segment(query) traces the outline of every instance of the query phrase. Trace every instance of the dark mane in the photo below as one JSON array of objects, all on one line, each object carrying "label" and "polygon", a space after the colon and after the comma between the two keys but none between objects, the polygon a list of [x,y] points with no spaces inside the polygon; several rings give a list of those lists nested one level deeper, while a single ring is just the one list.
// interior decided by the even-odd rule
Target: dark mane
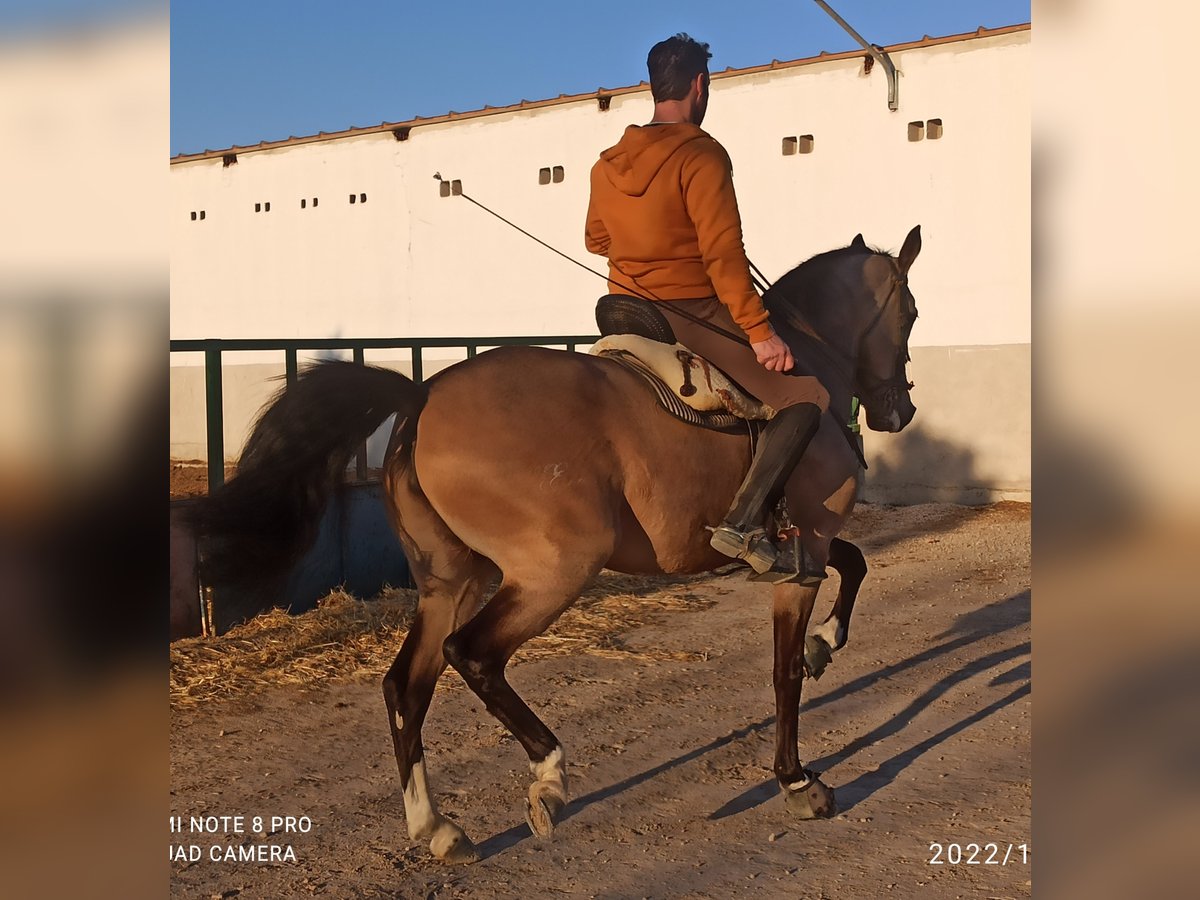
[{"label": "dark mane", "polygon": [[798,264],[783,277],[787,277],[797,272],[801,269],[823,261],[829,261],[833,258],[851,254],[874,255],[891,258],[892,254],[888,251],[880,248],[864,244],[857,246],[851,244],[819,253]]},{"label": "dark mane", "polygon": [[820,292],[814,288],[817,281],[824,277],[829,264],[849,256],[880,256],[892,259],[892,254],[885,250],[862,243],[852,244],[819,253],[802,262],[780,277],[764,296],[764,304],[774,315],[786,319],[789,307],[798,310],[804,308],[807,302],[817,297]]}]

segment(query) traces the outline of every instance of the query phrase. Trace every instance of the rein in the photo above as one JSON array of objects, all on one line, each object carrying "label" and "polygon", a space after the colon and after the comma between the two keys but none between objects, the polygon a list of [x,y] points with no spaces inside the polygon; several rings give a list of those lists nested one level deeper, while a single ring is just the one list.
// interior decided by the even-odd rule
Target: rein
[{"label": "rein", "polygon": [[[640,299],[650,302],[661,303],[665,302],[649,291],[643,292],[613,277],[610,273],[606,275],[582,263],[537,237],[515,223],[489,208],[461,190],[457,194],[547,249],[580,268],[604,280],[618,285]],[[714,324],[679,309],[673,309],[672,312],[736,343],[749,347],[750,343],[748,339],[737,336]],[[433,177],[440,182],[447,181],[438,172]],[[621,272],[622,276],[632,281],[637,281],[626,273]]]},{"label": "rein", "polygon": [[[831,361],[852,392],[857,394],[862,401],[882,399],[887,392],[911,388],[901,366],[898,374],[889,379],[882,380],[864,390],[855,391],[856,375],[851,369],[845,357],[829,345],[808,326],[798,332]],[[460,187],[456,194],[572,264],[604,280],[618,285],[640,299],[656,303],[665,303],[648,290],[643,291],[590,267],[544,241],[465,193]],[[741,345],[749,347],[750,341],[683,310],[672,308],[673,313]],[[907,276],[892,275],[892,286],[888,295],[879,307],[859,340],[870,334],[879,323],[887,307],[900,288],[907,284]],[[773,286],[755,265],[747,259],[751,273],[751,279],[755,287],[764,294]],[[432,176],[441,183],[447,182],[439,172]],[[637,282],[633,277],[617,268],[624,278]]]}]

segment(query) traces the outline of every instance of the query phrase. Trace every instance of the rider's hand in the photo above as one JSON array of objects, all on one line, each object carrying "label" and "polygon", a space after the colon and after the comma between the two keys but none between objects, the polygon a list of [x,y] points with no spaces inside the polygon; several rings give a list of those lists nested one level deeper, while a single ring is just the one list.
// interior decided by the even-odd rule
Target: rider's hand
[{"label": "rider's hand", "polygon": [[789,347],[777,334],[772,334],[772,336],[764,341],[752,342],[751,346],[756,355],[758,362],[770,371],[787,372],[793,368],[794,360]]}]

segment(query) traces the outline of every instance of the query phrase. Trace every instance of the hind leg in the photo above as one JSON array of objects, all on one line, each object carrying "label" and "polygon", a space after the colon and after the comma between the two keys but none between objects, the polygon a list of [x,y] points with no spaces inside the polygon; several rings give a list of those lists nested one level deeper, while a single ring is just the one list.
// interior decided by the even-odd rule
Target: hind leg
[{"label": "hind leg", "polygon": [[564,749],[557,738],[507,682],[504,671],[508,660],[524,642],[544,631],[577,598],[584,585],[594,576],[612,550],[594,554],[591,563],[572,567],[572,572],[528,573],[523,577],[506,575],[504,584],[478,615],[448,638],[443,648],[447,658],[489,710],[525,748],[535,780],[528,795],[527,822],[538,837],[549,838],[568,799]]},{"label": "hind leg", "polygon": [[411,839],[427,842],[434,857],[449,863],[469,863],[479,859],[475,848],[461,828],[440,814],[430,791],[421,736],[423,724],[438,679],[447,664],[441,647],[445,638],[469,619],[481,605],[497,571],[491,562],[469,550],[454,537],[410,483],[401,478],[390,482],[391,494],[404,525],[396,527],[421,594],[411,628],[395,660],[383,680],[383,691],[402,787],[408,831]]},{"label": "hind leg", "polygon": [[432,590],[422,593],[411,629],[382,684],[394,749],[401,778],[409,838],[427,842],[434,856],[448,863],[475,862],[478,856],[471,842],[461,828],[441,815],[430,791],[421,736],[422,727],[438,679],[446,666],[441,644],[482,601],[492,567],[473,560],[457,584],[440,583]]}]

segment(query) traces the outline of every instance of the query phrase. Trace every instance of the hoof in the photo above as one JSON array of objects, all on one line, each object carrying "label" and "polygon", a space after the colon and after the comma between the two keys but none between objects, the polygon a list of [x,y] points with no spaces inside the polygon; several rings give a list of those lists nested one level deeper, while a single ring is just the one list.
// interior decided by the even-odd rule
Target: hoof
[{"label": "hoof", "polygon": [[832,818],[837,812],[837,806],[833,790],[820,781],[816,773],[805,773],[811,777],[808,783],[793,790],[790,786],[783,786],[786,808],[799,819]]},{"label": "hoof", "polygon": [[526,809],[526,820],[532,832],[537,838],[548,841],[552,838],[556,822],[566,805],[566,798],[557,790],[555,785],[545,782],[537,782],[530,789]]},{"label": "hoof", "polygon": [[826,667],[832,660],[832,651],[828,643],[821,637],[817,635],[810,635],[805,638],[804,661],[805,669],[810,678],[818,680]]},{"label": "hoof", "polygon": [[454,865],[463,865],[477,862],[481,858],[475,846],[462,829],[450,822],[445,822],[436,835],[430,842],[430,849],[434,856],[444,863]]}]

